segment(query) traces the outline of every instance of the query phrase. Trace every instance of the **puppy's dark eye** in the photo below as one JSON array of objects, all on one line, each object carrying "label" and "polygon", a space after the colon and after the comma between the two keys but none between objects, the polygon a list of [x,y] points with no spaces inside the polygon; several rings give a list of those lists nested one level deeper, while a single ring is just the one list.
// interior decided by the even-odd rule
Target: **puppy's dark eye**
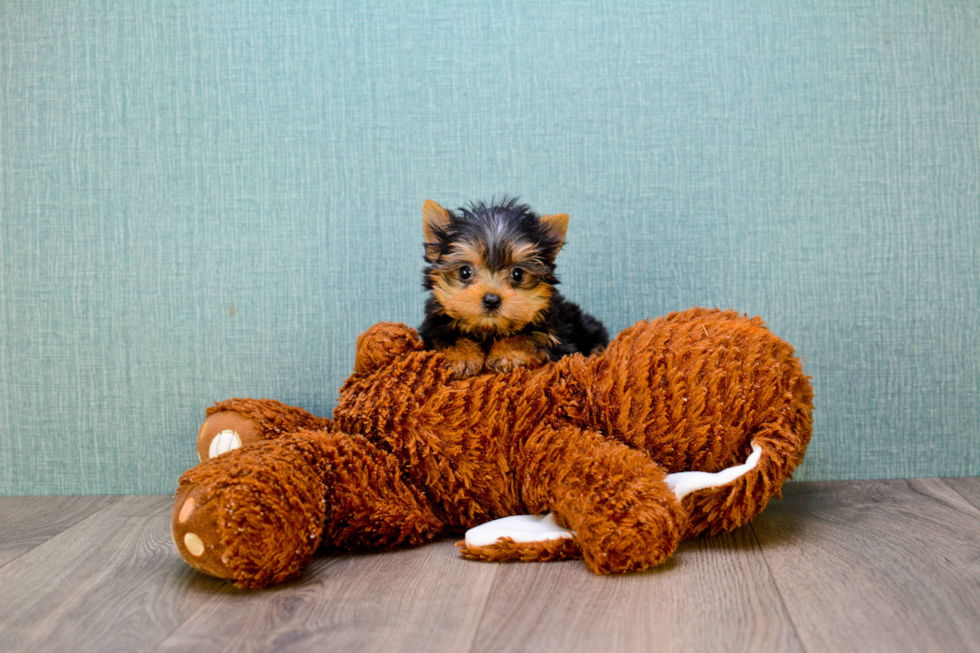
[{"label": "puppy's dark eye", "polygon": [[525,272],[522,268],[514,267],[511,272],[511,277],[514,282],[519,283],[523,281],[525,277]]},{"label": "puppy's dark eye", "polygon": [[471,267],[467,265],[465,265],[458,269],[458,275],[460,279],[465,281],[471,279],[473,275],[473,271]]}]

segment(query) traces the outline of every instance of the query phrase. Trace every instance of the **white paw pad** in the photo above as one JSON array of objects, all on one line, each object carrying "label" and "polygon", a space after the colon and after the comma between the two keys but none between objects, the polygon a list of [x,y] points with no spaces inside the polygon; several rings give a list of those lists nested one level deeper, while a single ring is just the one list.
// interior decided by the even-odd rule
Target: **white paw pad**
[{"label": "white paw pad", "polygon": [[728,484],[755,468],[761,457],[762,450],[760,446],[752,442],[752,453],[744,464],[727,468],[717,473],[711,473],[695,471],[680,472],[667,475],[666,482],[679,501],[694,491],[716,487]]},{"label": "white paw pad", "polygon": [[552,513],[540,516],[526,515],[516,515],[491,521],[468,530],[465,535],[465,542],[468,547],[478,547],[492,545],[502,538],[508,537],[518,543],[527,543],[570,538],[574,537],[574,532],[565,529],[558,525]]},{"label": "white paw pad", "polygon": [[241,447],[242,443],[238,434],[234,430],[228,429],[216,434],[209,445],[209,458],[213,458],[219,455]]}]

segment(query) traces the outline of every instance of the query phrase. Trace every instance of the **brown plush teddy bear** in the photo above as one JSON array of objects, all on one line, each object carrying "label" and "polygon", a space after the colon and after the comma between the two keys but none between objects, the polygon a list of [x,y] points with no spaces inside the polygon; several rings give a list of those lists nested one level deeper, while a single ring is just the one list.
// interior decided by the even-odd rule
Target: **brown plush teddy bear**
[{"label": "brown plush teddy bear", "polygon": [[[579,557],[596,573],[631,572],[665,562],[683,538],[729,531],[759,513],[801,461],[811,433],[812,391],[791,346],[773,335],[758,318],[748,319],[731,312],[695,309],[636,324],[618,335],[603,352],[589,357],[574,354],[539,368],[453,380],[444,355],[425,350],[414,329],[392,323],[377,324],[358,339],[354,373],[343,386],[332,421],[270,400],[232,399],[210,408],[197,440],[202,463],[182,476],[171,523],[181,557],[198,570],[253,588],[280,582],[301,572],[319,546],[379,549],[418,544],[470,529],[460,547],[467,557],[489,560],[545,560]],[[501,517],[536,514],[520,523]]]}]

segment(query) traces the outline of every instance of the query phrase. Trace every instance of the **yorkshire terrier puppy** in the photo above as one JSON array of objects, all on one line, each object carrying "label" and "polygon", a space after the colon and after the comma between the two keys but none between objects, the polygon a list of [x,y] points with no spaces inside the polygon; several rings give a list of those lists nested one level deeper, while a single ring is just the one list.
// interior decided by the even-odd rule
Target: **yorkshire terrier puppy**
[{"label": "yorkshire terrier puppy", "polygon": [[477,202],[452,212],[427,199],[422,208],[426,263],[422,286],[431,293],[425,307],[426,316],[418,331],[427,348],[441,351],[449,357],[454,378],[465,378],[487,370],[506,373],[522,366],[534,367],[576,352],[588,355],[607,346],[608,332],[598,320],[563,298],[556,289],[555,259],[564,242],[568,221],[567,214],[539,216],[513,198],[495,206]]}]

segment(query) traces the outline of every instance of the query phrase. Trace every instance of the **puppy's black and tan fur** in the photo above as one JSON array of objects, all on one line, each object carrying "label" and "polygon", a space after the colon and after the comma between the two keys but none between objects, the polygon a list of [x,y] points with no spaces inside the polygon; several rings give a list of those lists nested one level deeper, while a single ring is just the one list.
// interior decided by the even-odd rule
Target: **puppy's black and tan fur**
[{"label": "puppy's black and tan fur", "polygon": [[576,352],[589,354],[606,346],[609,334],[597,319],[583,312],[577,305],[565,300],[554,286],[560,283],[555,275],[555,259],[564,242],[569,217],[563,214],[539,216],[514,198],[495,205],[476,203],[452,212],[429,200],[423,206],[426,266],[422,286],[431,292],[426,304],[426,317],[418,331],[427,348],[442,351],[450,358],[454,376],[461,379],[487,370],[505,373],[522,366],[537,366]]}]

